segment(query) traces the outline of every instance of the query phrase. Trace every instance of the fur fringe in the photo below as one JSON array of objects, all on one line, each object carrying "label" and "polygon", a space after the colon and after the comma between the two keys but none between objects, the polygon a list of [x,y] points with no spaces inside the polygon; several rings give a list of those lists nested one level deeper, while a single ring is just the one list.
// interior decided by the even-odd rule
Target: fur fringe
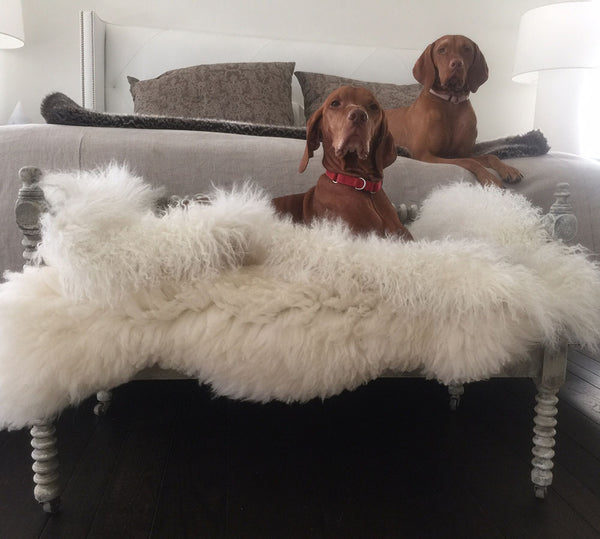
[{"label": "fur fringe", "polygon": [[47,175],[42,184],[53,211],[44,217],[41,254],[48,265],[10,274],[0,286],[0,428],[20,428],[35,419],[50,417],[101,389],[127,382],[141,369],[155,364],[174,369],[211,385],[216,394],[264,402],[273,399],[289,402],[328,397],[376,378],[389,370],[421,370],[425,376],[447,383],[480,380],[493,375],[509,364],[524,359],[534,343],[553,344],[561,335],[592,348],[600,341],[600,270],[582,250],[548,240],[538,211],[519,195],[462,183],[439,189],[428,198],[411,230],[418,241],[411,243],[373,236],[355,237],[341,223],[320,222],[306,228],[276,217],[266,196],[247,186],[232,192],[214,191],[209,204],[174,208],[160,219],[151,210],[160,193],[120,167],[87,173]]}]

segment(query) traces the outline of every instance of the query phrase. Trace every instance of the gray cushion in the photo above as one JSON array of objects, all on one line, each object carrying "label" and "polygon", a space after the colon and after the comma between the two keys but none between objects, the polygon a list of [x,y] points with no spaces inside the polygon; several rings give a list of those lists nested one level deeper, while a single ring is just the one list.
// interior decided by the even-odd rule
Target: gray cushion
[{"label": "gray cushion", "polygon": [[295,75],[300,84],[304,99],[304,108],[306,120],[317,110],[331,92],[340,86],[346,85],[366,87],[373,92],[382,107],[386,109],[407,106],[411,104],[421,92],[422,87],[419,83],[403,85],[362,81],[354,79],[317,73],[296,71]]},{"label": "gray cushion", "polygon": [[294,121],[291,97],[291,80],[295,64],[279,62],[260,62],[258,63],[236,63],[201,65],[167,71],[156,78],[140,81],[132,77],[128,77],[134,102],[134,112],[141,114],[176,116],[190,118],[215,118],[276,125],[293,125]]}]

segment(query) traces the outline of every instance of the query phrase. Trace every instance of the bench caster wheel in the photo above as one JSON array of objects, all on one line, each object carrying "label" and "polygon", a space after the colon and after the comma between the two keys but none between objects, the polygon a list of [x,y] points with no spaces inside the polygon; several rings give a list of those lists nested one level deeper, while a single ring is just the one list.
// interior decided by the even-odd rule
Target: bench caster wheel
[{"label": "bench caster wheel", "polygon": [[94,414],[99,417],[104,416],[107,412],[109,408],[111,403],[112,395],[110,391],[99,391],[96,395],[97,401],[98,401],[94,408]]},{"label": "bench caster wheel", "polygon": [[60,507],[60,498],[55,498],[51,500],[46,502],[41,503],[44,512],[51,514],[54,514],[58,512]]}]

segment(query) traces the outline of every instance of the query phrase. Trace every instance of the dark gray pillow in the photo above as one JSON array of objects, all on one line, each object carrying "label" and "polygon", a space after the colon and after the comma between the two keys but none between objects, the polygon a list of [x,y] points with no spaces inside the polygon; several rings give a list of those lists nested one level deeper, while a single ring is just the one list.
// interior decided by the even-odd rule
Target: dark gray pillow
[{"label": "dark gray pillow", "polygon": [[304,112],[306,120],[318,109],[332,91],[341,86],[345,85],[366,87],[373,92],[381,106],[385,109],[408,106],[413,102],[422,90],[422,85],[417,83],[405,85],[386,83],[369,82],[325,74],[297,71],[295,75],[298,80],[302,90],[304,101]]},{"label": "dark gray pillow", "polygon": [[139,114],[172,116],[190,118],[214,118],[275,125],[294,125],[294,119],[291,96],[291,82],[295,63],[273,62],[260,62],[258,63],[233,63],[200,65],[168,71],[153,79],[139,81],[132,77],[128,77],[134,102],[134,111]]}]

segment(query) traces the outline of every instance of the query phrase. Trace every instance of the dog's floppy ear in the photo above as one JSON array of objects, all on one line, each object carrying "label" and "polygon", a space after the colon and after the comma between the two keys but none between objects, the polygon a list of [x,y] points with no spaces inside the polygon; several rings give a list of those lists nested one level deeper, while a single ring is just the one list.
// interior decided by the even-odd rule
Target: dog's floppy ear
[{"label": "dog's floppy ear", "polygon": [[467,74],[467,83],[471,92],[476,92],[479,87],[488,79],[488,67],[485,59],[478,46],[473,41],[474,53],[475,54],[473,62]]},{"label": "dog's floppy ear", "polygon": [[383,178],[383,169],[392,164],[397,159],[397,152],[395,143],[392,135],[388,127],[387,119],[383,110],[382,111],[382,117],[379,128],[373,140],[373,146],[374,164],[379,178]]},{"label": "dog's floppy ear", "polygon": [[306,133],[306,144],[304,154],[299,167],[299,172],[302,173],[306,169],[309,159],[313,157],[314,153],[320,146],[322,137],[321,132],[321,123],[323,112],[323,105],[311,115],[307,122]]},{"label": "dog's floppy ear", "polygon": [[417,60],[413,68],[413,75],[418,82],[428,89],[432,88],[436,77],[436,69],[434,64],[432,55],[435,42],[429,45]]}]

